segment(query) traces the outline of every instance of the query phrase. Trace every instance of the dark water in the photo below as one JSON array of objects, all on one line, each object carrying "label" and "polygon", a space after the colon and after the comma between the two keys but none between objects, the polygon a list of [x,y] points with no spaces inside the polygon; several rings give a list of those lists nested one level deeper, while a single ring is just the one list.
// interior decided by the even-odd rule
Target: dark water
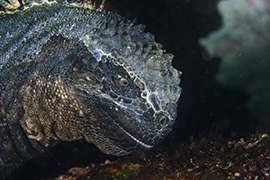
[{"label": "dark water", "polygon": [[206,3],[199,9],[200,3],[196,1],[178,0],[141,1],[127,1],[118,1],[119,11],[120,14],[130,19],[137,18],[137,22],[148,25],[146,30],[154,34],[157,41],[161,43],[167,51],[175,55],[173,63],[175,67],[183,72],[180,86],[184,89],[179,101],[178,117],[173,134],[167,138],[178,141],[189,136],[197,136],[202,133],[207,134],[217,134],[227,137],[241,136],[253,131],[252,127],[256,122],[256,118],[251,116],[246,110],[245,105],[248,97],[244,92],[238,89],[228,89],[223,87],[218,84],[215,78],[219,69],[220,59],[212,59],[208,58],[204,50],[199,46],[198,42],[199,38],[204,37],[210,32],[218,29],[221,24],[221,18],[216,9],[212,8],[216,1],[208,1],[209,9],[204,7],[208,4]]},{"label": "dark water", "polygon": [[[256,131],[256,127],[257,119],[249,114],[245,106],[248,97],[241,89],[227,89],[219,85],[215,79],[216,75],[219,70],[220,59],[210,59],[198,43],[198,39],[205,36],[210,32],[217,29],[221,23],[221,19],[213,5],[214,1],[209,1],[209,9],[205,3],[200,10],[200,4],[186,0],[107,0],[107,6],[128,19],[132,19],[137,18],[137,23],[146,25],[146,30],[154,34],[157,42],[161,43],[167,51],[175,55],[173,63],[175,67],[183,72],[181,84],[183,91],[179,101],[178,118],[172,133],[167,138],[166,142],[161,146],[168,146],[172,144],[180,143],[192,136],[196,137],[203,136],[212,136],[219,135],[230,139],[248,135],[250,133]],[[84,166],[90,163],[99,163],[103,162],[108,158],[113,160],[117,157],[108,156],[103,154],[93,145],[81,142],[72,142],[74,143],[62,144],[54,148],[42,156],[40,159],[31,161],[28,165],[20,169],[17,174],[11,178],[28,179],[43,179],[40,177],[53,177],[60,173],[67,171],[70,167],[79,166]]]}]

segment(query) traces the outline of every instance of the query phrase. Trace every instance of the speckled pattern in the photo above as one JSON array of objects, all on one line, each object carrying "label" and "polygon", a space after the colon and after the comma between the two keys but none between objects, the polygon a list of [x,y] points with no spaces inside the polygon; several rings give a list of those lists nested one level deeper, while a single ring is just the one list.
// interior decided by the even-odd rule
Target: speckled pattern
[{"label": "speckled pattern", "polygon": [[[0,66],[1,94],[0,98],[1,110],[1,169],[1,173],[9,173],[39,152],[43,152],[47,148],[55,145],[60,141],[70,141],[83,139],[94,144],[104,153],[120,156],[129,154],[135,151],[149,149],[164,139],[171,130],[176,118],[177,103],[181,90],[179,86],[181,72],[171,66],[173,56],[162,49],[162,45],[156,42],[152,34],[144,32],[145,26],[135,24],[117,14],[98,9],[91,10],[78,5],[44,1],[43,4],[28,4],[25,9],[12,12],[1,12],[0,33],[0,53],[1,57]],[[8,151],[12,155],[7,155]],[[13,159],[12,154],[16,154]]]}]

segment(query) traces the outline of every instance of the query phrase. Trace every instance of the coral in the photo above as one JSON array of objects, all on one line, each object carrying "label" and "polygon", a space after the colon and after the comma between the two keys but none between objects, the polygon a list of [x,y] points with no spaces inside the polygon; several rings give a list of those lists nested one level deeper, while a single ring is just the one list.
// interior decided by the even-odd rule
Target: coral
[{"label": "coral", "polygon": [[219,12],[222,17],[222,27],[218,30],[211,33],[205,38],[200,39],[199,43],[205,48],[211,57],[219,57],[222,59],[219,71],[217,75],[217,79],[219,83],[226,87],[240,88],[250,96],[250,98],[246,105],[249,111],[259,118],[262,124],[270,127],[270,113],[269,109],[270,105],[270,26],[270,0],[224,0],[219,2],[218,7]]}]

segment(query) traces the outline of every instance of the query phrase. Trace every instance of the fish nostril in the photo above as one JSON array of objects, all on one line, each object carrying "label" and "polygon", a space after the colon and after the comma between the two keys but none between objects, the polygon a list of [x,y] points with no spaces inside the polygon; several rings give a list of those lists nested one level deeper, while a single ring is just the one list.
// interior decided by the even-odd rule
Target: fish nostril
[{"label": "fish nostril", "polygon": [[160,129],[167,126],[170,122],[170,119],[167,117],[163,115],[161,115],[158,117],[158,121]]}]

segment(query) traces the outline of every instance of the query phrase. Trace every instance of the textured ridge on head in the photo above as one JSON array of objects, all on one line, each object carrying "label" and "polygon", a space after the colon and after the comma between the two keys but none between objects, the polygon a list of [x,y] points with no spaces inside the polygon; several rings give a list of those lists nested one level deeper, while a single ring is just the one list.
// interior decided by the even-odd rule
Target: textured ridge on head
[{"label": "textured ridge on head", "polygon": [[[47,87],[47,79],[51,76],[50,83],[60,79],[64,83],[59,85],[59,89],[65,87],[66,95],[59,91],[58,95],[59,101],[55,102],[53,96],[46,96],[53,106],[58,106],[51,110],[57,113],[51,118],[52,111],[48,110],[48,119],[52,122],[58,123],[60,128],[55,128],[56,133],[60,140],[66,141],[83,138],[90,142],[94,143],[105,153],[117,155],[123,155],[139,150],[151,148],[165,138],[171,130],[176,118],[177,102],[180,96],[181,90],[179,86],[181,72],[177,71],[172,65],[173,56],[162,49],[162,45],[156,42],[153,35],[144,31],[145,26],[137,25],[117,14],[98,9],[90,10],[83,5],[52,1],[42,1],[41,4],[28,5],[10,15],[1,13],[0,31],[1,39],[4,43],[0,45],[1,60],[0,68],[2,65],[4,71],[8,71],[14,67],[24,64],[34,64],[31,70],[36,72],[32,82],[38,77],[45,82],[43,86],[49,89],[57,84],[53,83]],[[40,109],[43,109],[44,96],[41,90],[39,98],[41,106],[34,106],[38,108],[27,108],[38,114]],[[35,92],[26,80],[24,85],[30,88],[28,92]],[[58,113],[61,108],[70,113]],[[28,118],[36,122],[35,116]],[[43,68],[41,64],[52,69]],[[36,125],[44,126],[38,121]],[[23,27],[18,31],[16,27]],[[69,41],[72,46],[67,46]],[[49,122],[45,118],[43,122]]]},{"label": "textured ridge on head", "polygon": [[21,0],[23,1],[15,0],[0,0],[0,7],[4,7],[4,11],[0,10],[0,14],[12,14],[17,11],[22,11],[32,7],[33,6],[39,6],[44,4],[48,4],[61,3],[76,7],[88,9],[93,10],[102,10],[104,9],[105,1],[107,0],[102,0],[102,1],[98,7],[97,4],[95,0],[83,0],[81,1],[79,0],[72,2],[72,0],[62,0],[64,1],[58,0]]},{"label": "textured ridge on head", "polygon": [[[150,95],[153,94],[157,97],[160,102],[158,104],[162,105],[161,110],[165,108],[169,103],[176,104],[180,96],[181,90],[179,86],[181,72],[172,67],[172,63],[173,55],[168,53],[162,49],[162,44],[155,42],[154,35],[144,32],[145,26],[143,25],[135,25],[130,21],[123,18],[115,14],[111,14],[105,18],[109,19],[100,22],[100,29],[97,29],[94,36],[85,35],[87,36],[81,38],[85,43],[96,55],[98,60],[102,54],[112,56],[115,60],[115,64],[121,64],[131,76],[134,76],[135,82],[138,86],[145,86],[144,95],[149,99]],[[172,115],[176,117],[176,114]]]}]

